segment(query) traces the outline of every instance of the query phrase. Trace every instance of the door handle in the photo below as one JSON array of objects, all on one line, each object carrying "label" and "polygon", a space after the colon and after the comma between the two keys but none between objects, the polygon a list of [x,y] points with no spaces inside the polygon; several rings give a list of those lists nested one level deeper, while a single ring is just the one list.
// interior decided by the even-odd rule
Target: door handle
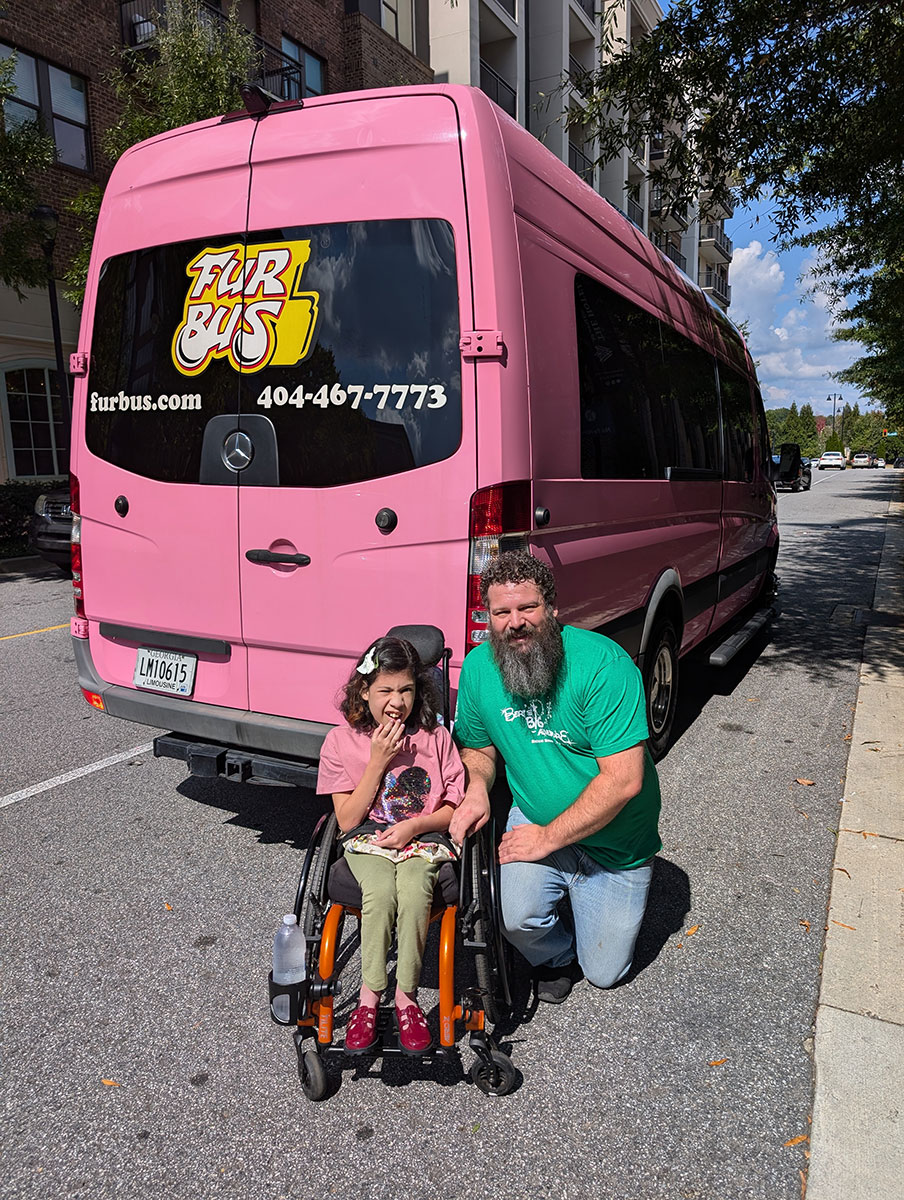
[{"label": "door handle", "polygon": [[304,554],[275,553],[266,549],[251,549],[246,551],[245,558],[252,563],[287,564],[301,566],[309,565],[311,561],[310,557]]}]

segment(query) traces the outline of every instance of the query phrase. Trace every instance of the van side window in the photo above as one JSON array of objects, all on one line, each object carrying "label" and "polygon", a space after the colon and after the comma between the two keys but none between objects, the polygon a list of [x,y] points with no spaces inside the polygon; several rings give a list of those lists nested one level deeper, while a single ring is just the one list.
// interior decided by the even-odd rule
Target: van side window
[{"label": "van side window", "polygon": [[662,393],[669,406],[675,437],[674,451],[669,465],[716,472],[720,470],[720,439],[715,361],[709,353],[662,322]]},{"label": "van side window", "polygon": [[770,472],[771,452],[771,440],[765,415],[764,406],[759,388],[754,384],[754,402],[757,418],[760,466],[762,473],[768,477]]},{"label": "van side window", "polygon": [[720,362],[718,370],[723,420],[725,455],[724,478],[737,481],[749,481],[754,479],[754,428],[750,389],[748,380]]},{"label": "van side window", "polygon": [[578,275],[575,282],[576,315],[581,424],[581,473],[584,478],[628,479],[659,479],[668,460],[668,441],[663,408],[658,396],[657,380],[661,351],[658,319],[588,277]]},{"label": "van side window", "polygon": [[581,469],[583,478],[664,478],[668,467],[717,472],[721,468],[718,397],[713,356],[666,324],[587,276],[578,276],[575,285],[577,337],[581,412]]}]

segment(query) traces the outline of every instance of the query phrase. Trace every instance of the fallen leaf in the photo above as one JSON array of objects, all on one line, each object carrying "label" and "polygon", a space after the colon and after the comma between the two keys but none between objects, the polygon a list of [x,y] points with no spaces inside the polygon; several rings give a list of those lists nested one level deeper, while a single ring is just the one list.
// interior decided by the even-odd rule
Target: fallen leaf
[{"label": "fallen leaf", "polygon": [[682,942],[678,942],[676,948],[683,948],[683,944]]},{"label": "fallen leaf", "polygon": [[110,1087],[118,1087],[122,1085],[114,1080],[110,1079],[102,1079],[101,1081],[103,1085]]},{"label": "fallen leaf", "polygon": [[815,781],[805,778],[796,778],[795,781],[797,784],[805,786],[815,786]]},{"label": "fallen leaf", "polygon": [[799,1144],[808,1140],[808,1134],[802,1134],[791,1139],[782,1144],[783,1146],[788,1147],[799,1145]]},{"label": "fallen leaf", "polygon": [[856,830],[846,827],[842,827],[839,832],[848,832],[854,834],[859,834],[865,838],[868,837],[874,837],[878,836],[876,833],[863,830]]},{"label": "fallen leaf", "polygon": [[850,873],[844,867],[836,866],[832,870],[843,872],[850,880],[851,878]]},{"label": "fallen leaf", "polygon": [[809,819],[809,814],[806,812],[802,810],[797,810],[804,818]]},{"label": "fallen leaf", "polygon": [[748,702],[760,702],[759,698],[755,698],[750,697],[746,698]]},{"label": "fallen leaf", "polygon": [[810,922],[804,919],[799,919],[799,925],[805,929],[808,933],[810,930]]},{"label": "fallen leaf", "polygon": [[851,926],[838,921],[831,918],[832,923],[844,928],[854,931],[856,931],[856,927]]},{"label": "fallen leaf", "polygon": [[718,1066],[722,1065],[728,1061],[727,1058],[725,1058],[718,1060],[713,1060],[709,1062],[709,1066]]},{"label": "fallen leaf", "polygon": [[695,925],[686,931],[685,937],[690,937],[694,935],[699,929],[699,925]]},{"label": "fallen leaf", "polygon": [[845,741],[849,741],[853,738],[851,734],[848,734],[844,736],[843,740]]},{"label": "fallen leaf", "polygon": [[881,747],[876,746],[878,747],[869,747],[869,751],[878,753],[881,752]]},{"label": "fallen leaf", "polygon": [[805,1200],[806,1191],[807,1187],[807,1181],[805,1172],[799,1169],[799,1174],[801,1182],[801,1200]]},{"label": "fallen leaf", "polygon": [[169,903],[165,902],[165,909],[168,911],[172,911],[172,907]]},{"label": "fallen leaf", "polygon": [[808,1161],[810,1159],[811,1153],[809,1149],[805,1149],[803,1153],[805,1157]]}]

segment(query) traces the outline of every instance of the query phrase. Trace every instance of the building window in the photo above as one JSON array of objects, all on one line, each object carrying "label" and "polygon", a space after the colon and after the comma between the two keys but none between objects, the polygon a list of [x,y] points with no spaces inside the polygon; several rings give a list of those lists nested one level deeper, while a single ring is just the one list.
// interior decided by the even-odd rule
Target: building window
[{"label": "building window", "polygon": [[288,36],[283,34],[281,43],[282,55],[288,60],[282,82],[281,91],[282,98],[295,100],[325,94],[325,62]]},{"label": "building window", "polygon": [[56,369],[38,364],[8,366],[0,370],[0,400],[8,450],[10,476],[18,479],[59,477],[68,473],[69,459],[68,419],[63,410],[63,403],[59,395]]},{"label": "building window", "polygon": [[414,33],[413,0],[381,0],[381,23],[384,30],[410,50],[414,52]]},{"label": "building window", "polygon": [[87,100],[87,81],[82,77],[53,65],[44,60],[0,43],[0,58],[7,58],[15,52],[16,64],[14,79],[15,95],[4,102],[4,118],[11,126],[35,119],[54,138],[59,162],[84,171],[90,170]]}]

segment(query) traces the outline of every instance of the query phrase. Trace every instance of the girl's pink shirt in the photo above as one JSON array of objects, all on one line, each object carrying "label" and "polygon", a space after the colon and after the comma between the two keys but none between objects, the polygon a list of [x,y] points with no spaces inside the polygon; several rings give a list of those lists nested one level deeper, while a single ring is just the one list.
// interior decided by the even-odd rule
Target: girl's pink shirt
[{"label": "girl's pink shirt", "polygon": [[[401,748],[389,764],[367,819],[390,824],[421,814],[433,813],[444,804],[459,805],[464,793],[464,769],[457,749],[447,729],[438,725],[434,731],[419,730],[406,735]],[[352,793],[360,781],[370,759],[371,735],[344,724],[331,729],[321,748],[317,790],[318,794]]]}]

